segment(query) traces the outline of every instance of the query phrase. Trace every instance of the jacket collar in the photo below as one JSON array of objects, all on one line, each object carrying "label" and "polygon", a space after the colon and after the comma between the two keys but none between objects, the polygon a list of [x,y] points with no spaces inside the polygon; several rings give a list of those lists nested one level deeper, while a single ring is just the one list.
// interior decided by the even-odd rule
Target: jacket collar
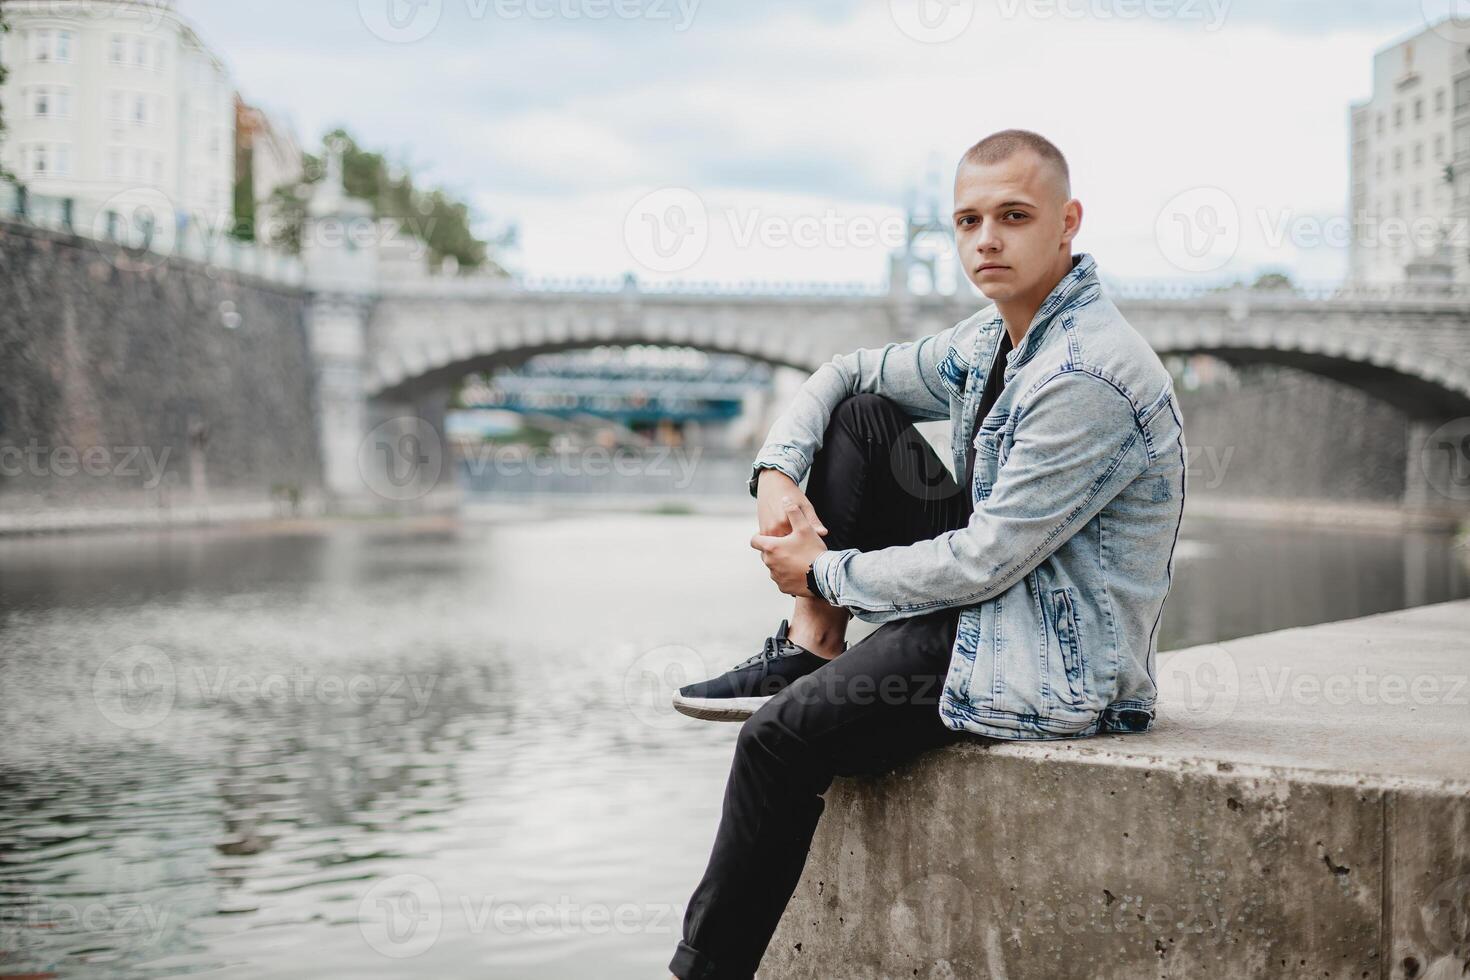
[{"label": "jacket collar", "polygon": [[[1095,259],[1088,253],[1083,252],[1072,255],[1072,268],[1054,287],[1040,305],[1019,346],[1008,354],[1004,377],[1008,383],[1015,370],[1035,353],[1047,328],[1057,315],[1091,301],[1101,292]],[[989,364],[990,355],[981,360],[980,351],[983,336],[988,350],[993,355],[994,345],[999,339],[998,331],[1004,328],[1003,317],[997,312],[977,335],[975,346],[976,359],[971,363]]]}]

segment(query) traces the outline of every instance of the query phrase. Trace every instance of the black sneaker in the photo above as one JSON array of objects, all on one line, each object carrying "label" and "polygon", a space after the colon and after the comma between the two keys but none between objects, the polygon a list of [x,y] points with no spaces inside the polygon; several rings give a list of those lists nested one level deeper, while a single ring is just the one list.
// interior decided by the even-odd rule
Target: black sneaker
[{"label": "black sneaker", "polygon": [[783,619],[775,634],[765,639],[762,651],[718,677],[683,687],[673,696],[673,704],[677,711],[696,718],[719,721],[743,721],[792,682],[816,670],[829,661],[788,640],[788,620]]}]

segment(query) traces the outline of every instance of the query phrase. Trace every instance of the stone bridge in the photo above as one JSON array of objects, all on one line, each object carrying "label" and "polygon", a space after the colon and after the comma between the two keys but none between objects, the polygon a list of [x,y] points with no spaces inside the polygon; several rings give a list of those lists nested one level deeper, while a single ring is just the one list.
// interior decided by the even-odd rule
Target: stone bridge
[{"label": "stone bridge", "polygon": [[[680,285],[641,286],[630,276],[625,281],[537,283],[485,278],[382,275],[383,262],[370,250],[307,248],[306,264],[329,488],[345,494],[363,486],[361,451],[365,432],[389,435],[404,420],[423,419],[439,431],[452,384],[468,373],[517,363],[537,354],[600,344],[674,344],[738,354],[811,372],[838,352],[925,336],[970,315],[986,301],[976,293],[949,295],[819,285],[777,288]],[[1470,289],[1446,284],[1435,289],[1237,290],[1184,287],[1148,291],[1110,287],[1109,295],[1160,354],[1208,354],[1236,364],[1270,363],[1312,372],[1362,389],[1405,412],[1412,422],[1407,497],[1412,505],[1435,507],[1446,503],[1446,483],[1465,484],[1470,413]],[[334,194],[313,202],[312,216],[365,214],[366,204]],[[1439,453],[1431,442],[1445,442],[1450,451]]]}]

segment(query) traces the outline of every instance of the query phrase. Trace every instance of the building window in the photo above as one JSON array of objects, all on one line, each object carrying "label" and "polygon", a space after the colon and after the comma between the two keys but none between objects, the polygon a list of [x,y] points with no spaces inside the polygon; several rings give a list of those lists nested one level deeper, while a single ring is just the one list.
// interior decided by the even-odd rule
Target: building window
[{"label": "building window", "polygon": [[149,106],[149,98],[145,95],[135,95],[132,116],[132,121],[138,125],[148,125],[150,121]]},{"label": "building window", "polygon": [[1422,142],[1416,142],[1413,147],[1413,162],[1415,166],[1420,166],[1423,162],[1423,147]]},{"label": "building window", "polygon": [[49,30],[34,30],[29,33],[29,59],[34,62],[49,62],[54,60],[53,39],[53,32]]},{"label": "building window", "polygon": [[146,40],[142,38],[135,38],[133,42],[133,60],[132,62],[135,67],[148,67],[149,62],[148,55],[148,50],[149,46]]},{"label": "building window", "polygon": [[123,168],[123,150],[119,147],[110,147],[107,152],[106,163],[106,174],[107,178],[120,179],[124,177]]},{"label": "building window", "polygon": [[1375,160],[1375,177],[1382,178],[1384,171],[1384,161],[1383,157],[1380,153]]},{"label": "building window", "polygon": [[67,144],[59,144],[56,148],[55,171],[58,176],[66,176],[70,175],[70,146]]},{"label": "building window", "polygon": [[121,91],[109,91],[107,114],[109,119],[120,122],[125,121],[124,95]]},{"label": "building window", "polygon": [[45,176],[49,174],[49,157],[46,144],[33,144],[31,148],[31,172],[33,176]]},{"label": "building window", "polygon": [[1420,187],[1415,187],[1412,192],[1412,206],[1416,212],[1422,207],[1422,193]]},{"label": "building window", "polygon": [[1397,218],[1402,216],[1403,208],[1402,194],[1396,191],[1393,196],[1393,217]]},{"label": "building window", "polygon": [[1385,121],[1383,112],[1376,113],[1376,135],[1380,137],[1384,135],[1385,127]]},{"label": "building window", "polygon": [[1438,114],[1444,112],[1446,101],[1446,91],[1442,88],[1437,90],[1434,95],[1434,111]]},{"label": "building window", "polygon": [[1414,99],[1413,108],[1413,117],[1415,121],[1420,121],[1423,117],[1423,113],[1424,105],[1422,97]]},{"label": "building window", "polygon": [[1434,159],[1437,161],[1442,160],[1444,155],[1444,138],[1442,134],[1437,134],[1434,138]]},{"label": "building window", "polygon": [[1401,128],[1403,121],[1403,109],[1402,105],[1395,105],[1393,113],[1393,124],[1395,129]]},{"label": "building window", "polygon": [[125,63],[125,40],[123,36],[114,34],[110,37],[109,48],[109,63],[121,65]]},{"label": "building window", "polygon": [[1403,163],[1403,153],[1401,148],[1395,148],[1393,152],[1393,169],[1395,173],[1401,172]]}]

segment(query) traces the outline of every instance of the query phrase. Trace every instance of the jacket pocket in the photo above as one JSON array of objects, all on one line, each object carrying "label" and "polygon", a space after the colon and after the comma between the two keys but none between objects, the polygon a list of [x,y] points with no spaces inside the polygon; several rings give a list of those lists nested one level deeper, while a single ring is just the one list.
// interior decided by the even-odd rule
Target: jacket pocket
[{"label": "jacket pocket", "polygon": [[951,345],[947,350],[946,355],[938,364],[938,373],[941,382],[949,393],[956,398],[961,397],[966,387],[969,373],[969,364],[960,354],[957,348]]},{"label": "jacket pocket", "polygon": [[1070,588],[1060,588],[1050,591],[1050,603],[1055,635],[1058,643],[1065,680],[1065,688],[1058,691],[1062,699],[1073,704],[1080,704],[1086,700],[1087,695],[1083,661],[1074,600]]}]

